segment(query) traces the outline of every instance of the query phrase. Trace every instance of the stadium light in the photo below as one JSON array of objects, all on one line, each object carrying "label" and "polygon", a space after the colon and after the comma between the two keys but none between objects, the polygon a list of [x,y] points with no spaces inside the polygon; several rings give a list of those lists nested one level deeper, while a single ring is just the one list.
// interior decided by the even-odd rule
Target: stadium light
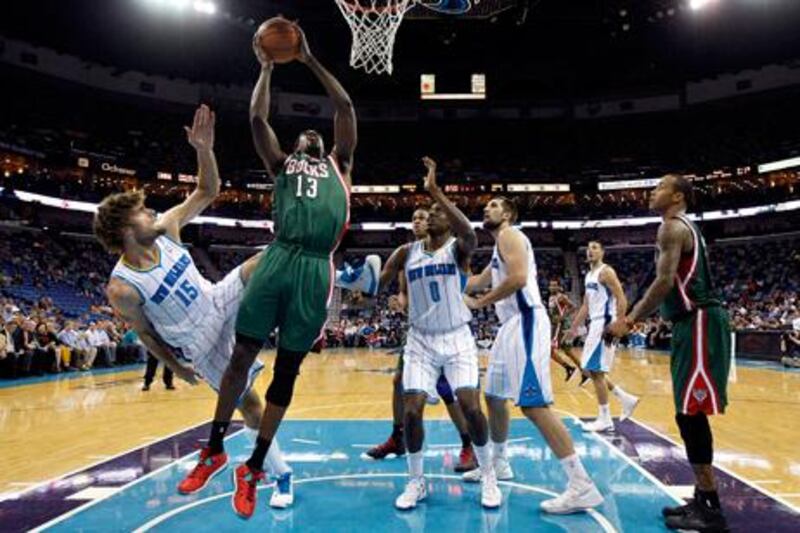
[{"label": "stadium light", "polygon": [[208,15],[212,15],[216,13],[217,7],[215,3],[211,1],[207,0],[201,0],[193,2],[193,8],[197,11]]},{"label": "stadium light", "polygon": [[691,9],[696,11],[704,8],[711,4],[716,2],[718,0],[689,0],[689,6]]}]

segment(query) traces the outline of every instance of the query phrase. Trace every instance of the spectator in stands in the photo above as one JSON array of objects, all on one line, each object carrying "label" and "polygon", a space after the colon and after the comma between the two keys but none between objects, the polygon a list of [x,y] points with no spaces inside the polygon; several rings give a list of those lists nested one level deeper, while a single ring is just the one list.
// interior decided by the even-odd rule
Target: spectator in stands
[{"label": "spectator in stands", "polygon": [[35,350],[34,359],[41,373],[48,372],[57,373],[61,371],[59,354],[57,348],[57,338],[50,332],[46,323],[42,322],[36,326],[34,338]]},{"label": "spectator in stands", "polygon": [[60,343],[70,349],[69,365],[75,369],[84,369],[87,355],[83,347],[79,333],[75,328],[75,321],[68,321],[63,329],[58,333],[57,337]]},{"label": "spectator in stands", "polygon": [[781,360],[784,366],[791,367],[800,367],[800,328],[794,329],[783,334],[781,340],[781,346],[782,356]]},{"label": "spectator in stands", "polygon": [[14,334],[15,336],[15,344],[17,349],[20,353],[20,357],[18,361],[18,376],[28,376],[35,373],[38,374],[38,370],[33,366],[35,350],[35,334],[34,336],[35,324],[33,321],[26,319],[19,313],[16,318],[18,327]]},{"label": "spectator in stands", "polygon": [[18,362],[21,352],[16,345],[16,331],[18,327],[15,318],[10,316],[4,324],[2,331],[0,331],[0,357],[3,361],[0,361],[0,366],[3,378],[13,379],[17,377]]},{"label": "spectator in stands", "polygon": [[147,358],[147,349],[141,341],[136,331],[125,324],[126,329],[120,340],[117,350],[117,359],[120,364],[137,363],[145,362]]}]

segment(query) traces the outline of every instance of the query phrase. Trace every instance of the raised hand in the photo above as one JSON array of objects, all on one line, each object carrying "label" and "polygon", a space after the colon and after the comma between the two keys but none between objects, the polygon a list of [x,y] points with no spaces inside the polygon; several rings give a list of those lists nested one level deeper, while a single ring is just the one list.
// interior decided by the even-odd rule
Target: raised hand
[{"label": "raised hand", "polygon": [[308,42],[304,32],[299,25],[295,22],[293,22],[293,25],[298,34],[300,42],[299,43],[299,52],[297,60],[303,63],[308,63],[312,58],[313,60],[313,55],[308,44]]},{"label": "raised hand", "polygon": [[431,192],[438,188],[436,177],[437,164],[434,160],[427,156],[422,158],[422,161],[428,171],[424,181],[424,187],[426,191]]},{"label": "raised hand", "polygon": [[184,126],[187,136],[188,142],[198,151],[208,151],[213,150],[214,145],[215,127],[215,113],[208,108],[204,103],[195,112],[193,123],[191,127]]}]

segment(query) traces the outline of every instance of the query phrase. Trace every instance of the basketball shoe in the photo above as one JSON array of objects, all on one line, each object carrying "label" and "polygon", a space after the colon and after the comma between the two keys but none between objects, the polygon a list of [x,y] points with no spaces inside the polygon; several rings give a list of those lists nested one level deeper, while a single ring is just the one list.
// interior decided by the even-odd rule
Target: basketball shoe
[{"label": "basketball shoe", "polygon": [[228,460],[228,456],[224,452],[212,455],[209,448],[206,447],[201,450],[199,459],[197,464],[187,476],[182,480],[178,486],[178,492],[185,495],[192,494],[201,490],[205,487],[212,478],[223,470],[227,464]]},{"label": "basketball shoe", "polygon": [[570,484],[565,492],[552,499],[546,500],[541,503],[541,509],[545,512],[552,514],[568,514],[585,511],[599,505],[603,502],[603,498],[592,481],[588,480],[583,480]]},{"label": "basketball shoe", "polygon": [[418,502],[423,501],[427,496],[427,490],[424,478],[411,478],[408,482],[403,493],[396,498],[395,507],[401,510],[409,510],[415,508]]},{"label": "basketball shoe", "polygon": [[247,465],[243,463],[236,468],[233,473],[235,491],[232,497],[232,506],[237,515],[248,520],[252,515],[256,506],[257,484],[265,478],[264,472],[251,470]]},{"label": "basketball shoe", "polygon": [[381,460],[391,455],[395,457],[399,457],[405,455],[406,451],[402,440],[396,439],[391,435],[385,442],[370,449],[365,454],[367,457],[375,460]]}]

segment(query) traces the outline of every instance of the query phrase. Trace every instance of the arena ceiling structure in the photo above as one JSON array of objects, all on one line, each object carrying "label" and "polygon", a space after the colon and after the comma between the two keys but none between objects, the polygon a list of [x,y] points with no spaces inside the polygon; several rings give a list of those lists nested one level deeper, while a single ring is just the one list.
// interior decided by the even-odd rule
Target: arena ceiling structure
[{"label": "arena ceiling structure", "polygon": [[[800,3],[792,0],[587,0],[576,2],[549,0],[505,0],[497,13],[486,17],[435,15],[421,7],[410,13],[400,27],[395,47],[395,70],[393,76],[371,76],[348,68],[351,33],[333,0],[299,2],[286,0],[124,0],[55,2],[35,0],[17,3],[0,18],[0,34],[121,69],[212,83],[250,83],[257,68],[249,45],[255,29],[262,20],[278,14],[300,21],[317,55],[337,72],[356,97],[377,93],[398,97],[416,95],[421,72],[446,72],[453,77],[476,72],[485,73],[493,95],[502,98],[575,98],[629,91],[647,91],[723,72],[752,68],[768,63],[794,61],[800,48]],[[289,65],[279,82],[289,90],[318,90],[314,81],[299,66]]]}]

